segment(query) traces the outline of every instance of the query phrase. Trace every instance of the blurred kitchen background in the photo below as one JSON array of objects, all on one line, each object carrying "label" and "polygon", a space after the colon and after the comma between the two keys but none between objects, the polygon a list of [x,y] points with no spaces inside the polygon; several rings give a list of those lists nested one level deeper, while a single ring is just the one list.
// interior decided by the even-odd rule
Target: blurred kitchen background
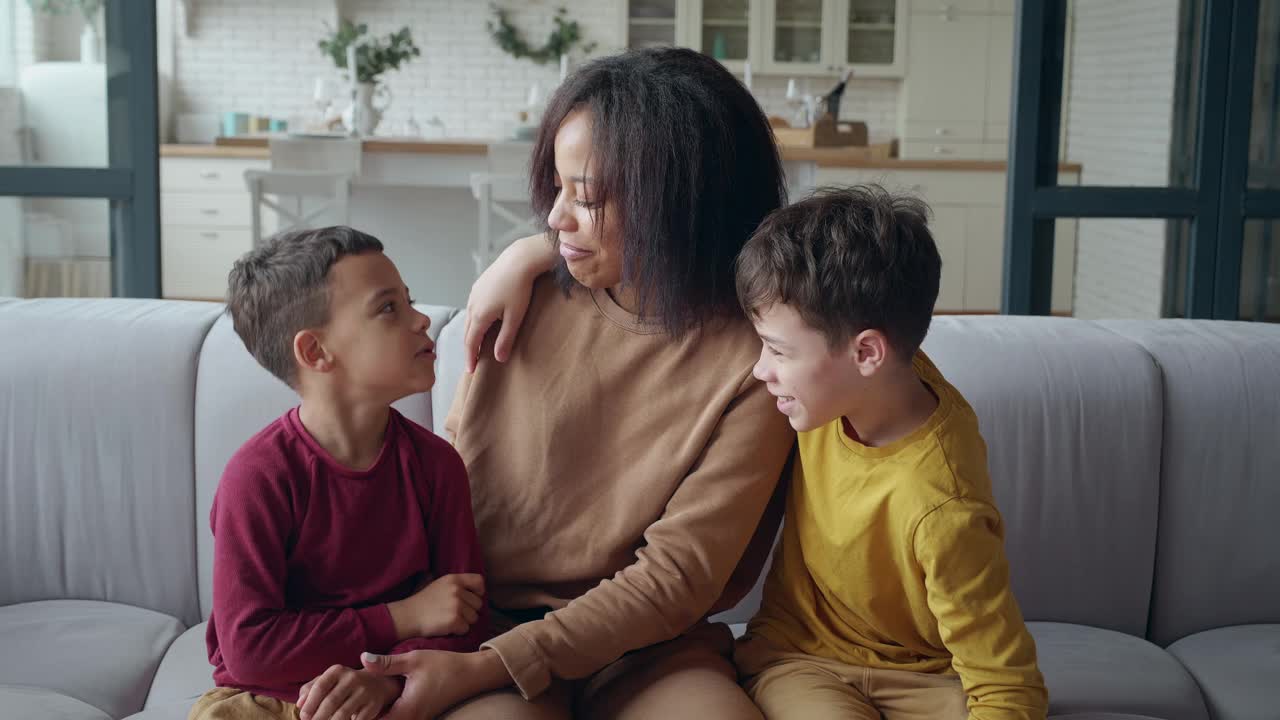
[{"label": "blurred kitchen background", "polygon": [[[923,196],[934,207],[934,229],[945,263],[939,312],[1000,312],[1016,0],[503,0],[495,4],[473,0],[157,0],[155,16],[159,122],[161,294],[167,297],[218,300],[232,261],[291,215],[348,222],[381,237],[419,300],[461,306],[473,277],[511,237],[533,226],[519,180],[541,107],[564,73],[590,59],[626,48],[673,44],[692,47],[718,59],[748,85],[778,129],[793,198],[819,184],[876,181]],[[1190,182],[1204,3],[1193,0],[1073,0],[1068,3],[1059,183],[1115,186],[1185,186]],[[106,167],[109,163],[104,3],[85,0],[0,0],[0,165]],[[1184,314],[1189,221],[1158,219],[1063,219],[1056,222],[1052,312],[1083,317],[1153,317]],[[111,294],[110,201],[103,198],[0,198],[0,296]],[[1277,74],[1280,67],[1280,1],[1262,0],[1259,15],[1249,186],[1280,188]],[[1239,314],[1246,319],[1280,319],[1280,222],[1247,221]],[[346,47],[357,48],[361,79],[372,80],[354,105]],[[352,123],[367,131],[360,140],[342,139]],[[302,187],[298,170],[324,176]]]}]

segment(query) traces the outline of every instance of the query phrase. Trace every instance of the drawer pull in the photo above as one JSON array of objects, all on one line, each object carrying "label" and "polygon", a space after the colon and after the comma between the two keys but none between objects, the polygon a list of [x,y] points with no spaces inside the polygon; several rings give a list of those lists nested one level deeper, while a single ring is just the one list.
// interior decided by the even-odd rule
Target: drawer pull
[{"label": "drawer pull", "polygon": [[215,171],[206,171],[200,173],[200,178],[207,180],[216,180],[220,178],[221,174]]},{"label": "drawer pull", "polygon": [[949,129],[944,127],[940,127],[935,129],[935,134],[938,136],[945,136],[949,134]]},{"label": "drawer pull", "polygon": [[219,234],[215,232],[204,231],[200,233],[200,236],[207,239],[218,239]]},{"label": "drawer pull", "polygon": [[215,216],[221,213],[218,209],[209,208],[205,208],[201,209],[201,213],[208,216]]},{"label": "drawer pull", "polygon": [[949,149],[941,146],[934,146],[933,150],[934,154],[940,155],[945,154],[949,154],[952,152]]}]

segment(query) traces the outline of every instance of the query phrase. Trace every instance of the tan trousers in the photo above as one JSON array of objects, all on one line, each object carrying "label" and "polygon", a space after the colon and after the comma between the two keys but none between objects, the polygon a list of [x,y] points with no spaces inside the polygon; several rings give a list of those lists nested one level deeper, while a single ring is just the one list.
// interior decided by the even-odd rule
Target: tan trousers
[{"label": "tan trousers", "polygon": [[777,651],[759,638],[738,644],[735,659],[744,678],[744,687],[768,720],[964,720],[968,717],[967,700],[958,676],[951,674],[929,674],[861,667],[809,655]]},{"label": "tan trousers", "polygon": [[209,691],[199,698],[189,713],[188,720],[299,720],[299,708],[294,704],[266,696],[256,695],[237,689],[220,687]]},{"label": "tan trousers", "polygon": [[565,720],[571,718],[611,720],[758,720],[762,717],[737,682],[735,670],[731,662],[733,639],[727,625],[702,624],[679,638],[629,654],[588,679],[571,683],[555,681],[548,691],[532,702],[525,701],[514,688],[482,695],[458,706],[444,716],[450,720]]}]

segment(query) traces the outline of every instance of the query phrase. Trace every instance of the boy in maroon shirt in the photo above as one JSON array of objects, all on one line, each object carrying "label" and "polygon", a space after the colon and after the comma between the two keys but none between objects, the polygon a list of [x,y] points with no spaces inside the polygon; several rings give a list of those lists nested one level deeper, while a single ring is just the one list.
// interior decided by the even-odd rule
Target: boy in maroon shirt
[{"label": "boy in maroon shirt", "polygon": [[230,274],[228,308],[236,331],[258,362],[297,391],[303,402],[250,439],[230,460],[216,492],[210,519],[215,541],[212,609],[206,639],[217,687],[198,700],[189,720],[273,718],[373,720],[399,696],[400,683],[361,670],[361,652],[396,653],[419,649],[474,651],[489,635],[480,549],[474,526],[468,481],[462,460],[449,444],[390,408],[391,402],[434,386],[434,345],[426,334],[430,319],[414,309],[407,289],[378,239],[344,226],[279,234],[238,260]]}]

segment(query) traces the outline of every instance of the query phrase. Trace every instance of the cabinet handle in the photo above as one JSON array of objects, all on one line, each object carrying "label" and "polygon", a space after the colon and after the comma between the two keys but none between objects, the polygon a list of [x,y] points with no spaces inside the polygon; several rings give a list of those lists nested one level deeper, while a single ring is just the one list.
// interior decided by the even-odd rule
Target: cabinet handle
[{"label": "cabinet handle", "polygon": [[200,236],[207,239],[216,239],[219,237],[219,233],[206,231],[200,233]]},{"label": "cabinet handle", "polygon": [[945,136],[949,134],[949,130],[943,127],[935,128],[935,134],[938,136]]},{"label": "cabinet handle", "polygon": [[934,154],[940,155],[945,154],[950,154],[951,150],[942,146],[934,146],[933,150]]},{"label": "cabinet handle", "polygon": [[200,172],[200,178],[208,180],[215,180],[220,178],[220,173],[213,171]]},{"label": "cabinet handle", "polygon": [[218,215],[220,211],[216,209],[209,208],[205,208],[201,210],[202,214],[209,216],[214,216]]}]

